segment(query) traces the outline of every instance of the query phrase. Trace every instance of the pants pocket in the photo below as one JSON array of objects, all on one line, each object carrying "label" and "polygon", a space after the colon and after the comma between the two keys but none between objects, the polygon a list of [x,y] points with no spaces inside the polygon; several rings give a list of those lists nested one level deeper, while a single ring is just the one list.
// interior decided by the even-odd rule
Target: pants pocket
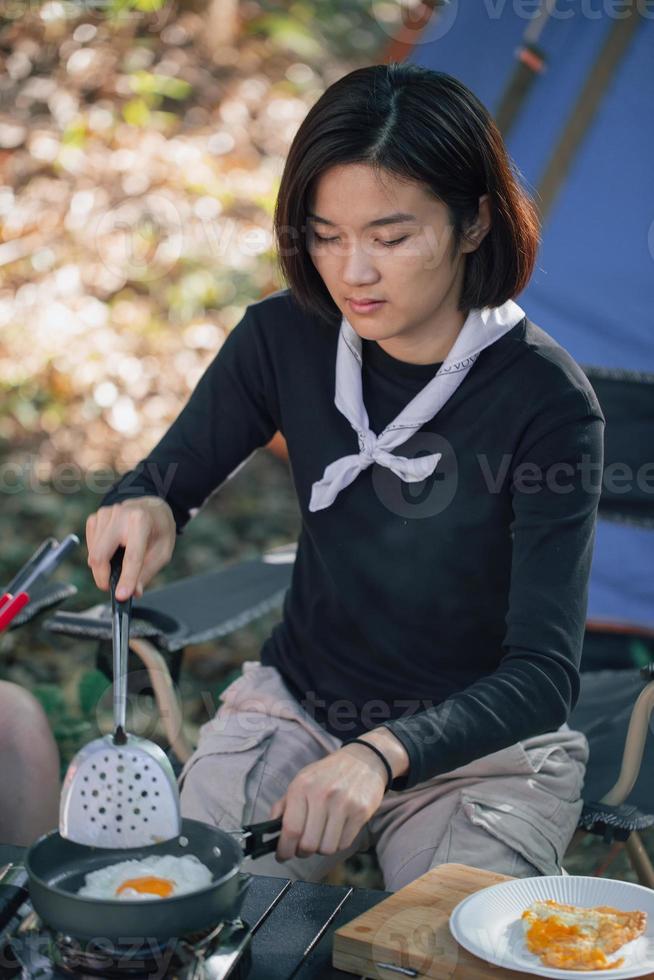
[{"label": "pants pocket", "polygon": [[550,797],[552,810],[557,809],[556,800],[575,805],[582,799],[588,754],[575,748],[569,749],[560,744],[546,746],[524,747],[527,769],[534,777],[532,781],[543,799],[543,812],[547,811],[546,797]]},{"label": "pants pocket", "polygon": [[561,865],[567,848],[576,829],[583,806],[582,794],[588,750],[587,740],[582,733],[573,731],[557,731],[535,736],[516,744],[521,754],[520,775],[506,778],[483,780],[462,790],[463,809],[472,823],[483,827],[491,834],[513,848],[544,874],[561,874]]},{"label": "pants pocket", "polygon": [[[534,774],[550,775],[560,784],[567,782],[577,787],[576,794],[580,795],[583,785],[586,767],[589,757],[589,746],[585,735],[581,732],[570,730],[547,733],[529,738],[518,743],[523,754],[526,767]],[[566,799],[577,799],[574,795],[567,795]],[[570,793],[575,794],[575,789],[571,788]]]},{"label": "pants pocket", "polygon": [[472,787],[462,792],[462,810],[473,825],[482,827],[490,834],[517,852],[544,875],[560,875],[564,856],[576,828],[583,805],[582,799],[574,802],[553,798],[545,813],[541,810],[537,799],[527,802],[509,791],[496,795],[486,792],[482,788]]},{"label": "pants pocket", "polygon": [[265,767],[265,757],[275,729],[275,724],[261,725],[253,734],[244,734],[235,715],[232,723],[227,723],[222,731],[206,735],[180,774],[182,815],[228,829],[237,829],[249,822],[257,800]]}]

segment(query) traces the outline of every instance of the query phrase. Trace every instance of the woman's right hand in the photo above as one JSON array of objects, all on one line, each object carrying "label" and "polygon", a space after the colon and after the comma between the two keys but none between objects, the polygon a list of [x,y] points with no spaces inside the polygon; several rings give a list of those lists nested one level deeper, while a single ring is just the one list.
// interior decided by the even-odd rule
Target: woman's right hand
[{"label": "woman's right hand", "polygon": [[88,552],[88,564],[92,571],[96,585],[102,590],[109,591],[110,561],[119,546],[124,546],[125,550],[121,575],[115,592],[119,601],[133,596],[140,599],[148,582],[171,560],[176,541],[176,526],[171,508],[162,498],[151,496],[145,496],[101,508],[89,516],[86,523],[86,537]]}]

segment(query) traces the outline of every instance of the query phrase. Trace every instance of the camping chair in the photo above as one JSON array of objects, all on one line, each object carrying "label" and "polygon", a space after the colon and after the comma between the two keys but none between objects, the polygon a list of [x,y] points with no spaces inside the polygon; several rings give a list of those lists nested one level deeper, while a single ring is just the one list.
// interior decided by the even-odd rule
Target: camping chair
[{"label": "camping chair", "polygon": [[[591,752],[584,793],[591,802],[585,806],[578,831],[569,847],[574,847],[586,829],[601,834],[607,843],[624,842],[626,853],[641,883],[654,888],[654,869],[643,846],[639,831],[654,824],[654,782],[651,778],[654,761],[652,739],[647,739],[654,700],[654,606],[652,599],[651,574],[654,539],[654,514],[651,491],[646,483],[634,479],[628,487],[603,480],[590,581],[586,641],[581,662],[581,693],[569,724],[587,735]],[[626,465],[634,475],[651,461],[651,435],[654,375],[584,365],[584,369],[597,394],[606,417],[604,472]],[[610,654],[598,657],[600,638]],[[633,651],[639,645],[638,667]],[[619,767],[618,780],[612,784]]]},{"label": "camping chair", "polygon": [[590,754],[584,789],[584,805],[577,830],[570,843],[567,853],[571,852],[587,833],[597,834],[608,844],[624,845],[629,861],[641,884],[654,888],[654,869],[642,841],[639,831],[654,825],[652,794],[650,773],[654,755],[652,740],[647,741],[650,719],[654,705],[654,663],[641,668],[582,672],[580,698],[569,719],[570,727],[584,732],[589,742]]},{"label": "camping chair", "polygon": [[[129,647],[146,667],[167,740],[180,763],[186,762],[194,749],[183,730],[182,711],[175,692],[170,661],[171,655],[178,655],[171,667],[176,674],[184,648],[224,636],[280,605],[290,582],[296,547],[295,543],[264,553],[260,560],[241,562],[205,574],[189,577],[155,590],[134,601]],[[654,824],[654,816],[626,802],[635,787],[648,787],[639,777],[654,700],[654,665],[640,669],[593,671],[583,674],[580,699],[570,719],[571,726],[586,733],[592,749],[588,767],[584,808],[569,850],[576,846],[587,833],[599,834],[607,844],[624,840],[631,864],[641,883],[654,888],[654,870],[640,838],[639,831]],[[59,611],[43,623],[50,632],[109,641],[111,637],[111,603],[103,603],[78,613]],[[617,781],[608,791],[598,795],[618,769],[614,759],[622,748],[622,762]]]}]

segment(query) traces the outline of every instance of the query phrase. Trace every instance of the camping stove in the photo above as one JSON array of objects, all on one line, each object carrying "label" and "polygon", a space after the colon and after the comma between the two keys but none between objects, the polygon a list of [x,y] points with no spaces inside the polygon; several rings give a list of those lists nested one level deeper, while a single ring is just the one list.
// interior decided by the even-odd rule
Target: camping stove
[{"label": "camping stove", "polygon": [[0,950],[0,979],[30,980],[37,977],[41,980],[112,980],[124,977],[133,980],[238,980],[245,980],[250,968],[250,943],[252,932],[247,923],[240,919],[222,922],[212,931],[183,937],[161,944],[155,940],[141,939],[117,945],[105,939],[80,940],[47,930],[32,912],[5,932]]}]

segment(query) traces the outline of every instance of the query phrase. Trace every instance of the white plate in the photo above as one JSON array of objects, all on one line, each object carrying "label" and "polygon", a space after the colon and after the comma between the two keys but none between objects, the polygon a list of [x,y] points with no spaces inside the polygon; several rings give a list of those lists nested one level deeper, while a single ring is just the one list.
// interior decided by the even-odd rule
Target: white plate
[{"label": "white plate", "polygon": [[[492,964],[506,968],[550,978],[610,978],[619,980],[644,976],[654,971],[654,891],[643,886],[617,880],[572,875],[568,876],[545,876],[517,879],[485,888],[467,897],[453,909],[449,922],[451,934],[468,951]],[[642,936],[625,945],[611,956],[611,960],[624,956],[624,965],[613,969],[584,971],[549,968],[543,965],[539,957],[530,953],[525,944],[521,914],[533,901],[546,899],[587,907],[610,905],[624,911],[642,910],[648,913],[647,929]]]}]

